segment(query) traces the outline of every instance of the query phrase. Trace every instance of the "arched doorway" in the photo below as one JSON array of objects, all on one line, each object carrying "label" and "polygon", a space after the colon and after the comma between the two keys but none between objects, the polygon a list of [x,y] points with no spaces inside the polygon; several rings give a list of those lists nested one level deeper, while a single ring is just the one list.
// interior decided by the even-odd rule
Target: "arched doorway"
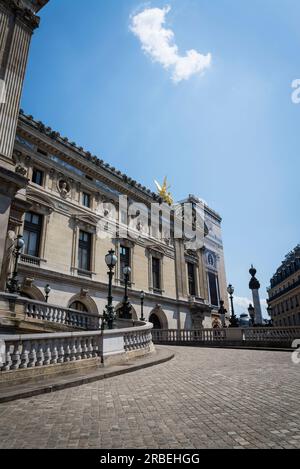
[{"label": "arched doorway", "polygon": [[82,302],[78,301],[74,301],[74,302],[70,304],[69,308],[80,312],[84,312],[88,313],[88,309],[87,308]]},{"label": "arched doorway", "polygon": [[169,326],[168,319],[164,311],[160,305],[157,305],[151,312],[149,318],[149,322],[153,323],[154,329],[159,329],[168,330]]},{"label": "arched doorway", "polygon": [[162,325],[160,320],[156,313],[152,313],[149,318],[149,323],[150,321],[153,325],[153,329],[162,329]]}]

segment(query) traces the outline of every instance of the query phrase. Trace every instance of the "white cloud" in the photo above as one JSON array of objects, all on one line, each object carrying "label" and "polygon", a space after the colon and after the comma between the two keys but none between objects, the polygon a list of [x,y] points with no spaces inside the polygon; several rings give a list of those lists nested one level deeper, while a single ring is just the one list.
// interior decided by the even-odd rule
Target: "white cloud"
[{"label": "white cloud", "polygon": [[172,80],[177,83],[183,80],[188,80],[192,75],[203,73],[206,69],[210,67],[212,58],[210,53],[206,55],[202,55],[193,49],[186,52],[185,56],[179,55],[178,48],[174,41],[174,34],[172,30],[164,27],[166,20],[166,16],[171,9],[169,5],[161,9],[159,8],[147,8],[131,18],[130,30],[140,39],[142,45],[142,49],[156,62],[162,64],[165,69],[170,69],[172,73]]},{"label": "white cloud", "polygon": [[[234,297],[234,308],[235,306],[237,316],[238,316],[243,313],[248,312],[248,308],[251,303],[253,306],[253,302],[252,298],[244,297]],[[267,306],[267,302],[266,299],[261,299],[261,305],[262,309],[263,317],[268,317],[267,311],[266,310]]]}]

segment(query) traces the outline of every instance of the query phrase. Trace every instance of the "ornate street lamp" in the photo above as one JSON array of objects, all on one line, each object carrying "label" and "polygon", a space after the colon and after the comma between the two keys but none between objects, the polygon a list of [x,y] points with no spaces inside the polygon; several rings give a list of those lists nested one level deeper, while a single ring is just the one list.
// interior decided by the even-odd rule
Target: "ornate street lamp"
[{"label": "ornate street lamp", "polygon": [[130,302],[129,303],[128,292],[128,285],[131,272],[131,268],[127,266],[123,269],[125,288],[125,292],[124,296],[122,310],[121,308],[122,314],[122,318],[125,319],[132,319],[132,313],[131,315],[132,306]]},{"label": "ornate street lamp", "polygon": [[105,257],[105,261],[107,266],[109,270],[108,274],[109,278],[108,291],[108,302],[106,306],[106,308],[103,314],[103,318],[104,320],[102,323],[102,329],[104,329],[105,325],[105,321],[107,324],[109,329],[113,329],[113,324],[115,319],[115,315],[113,306],[112,301],[113,303],[112,290],[112,282],[114,274],[113,270],[115,267],[117,263],[117,258],[114,250],[110,250],[108,254]]},{"label": "ornate street lamp", "polygon": [[239,323],[234,311],[233,297],[234,291],[235,291],[233,286],[230,283],[227,289],[227,290],[227,291],[230,297],[231,305],[231,312],[230,327],[238,327]]},{"label": "ornate street lamp", "polygon": [[251,325],[254,326],[255,324],[255,310],[252,304],[250,304],[248,309],[249,315],[251,319]]},{"label": "ornate street lamp", "polygon": [[230,284],[227,289],[227,291],[230,297],[231,303],[231,307],[232,317],[234,314],[234,308],[233,301],[234,287]]},{"label": "ornate street lamp", "polygon": [[220,308],[218,312],[220,314],[223,328],[226,328],[226,315],[227,311],[224,307],[224,302],[222,299],[220,302]]},{"label": "ornate street lamp", "polygon": [[20,256],[25,244],[24,240],[22,235],[18,235],[17,239],[16,240],[14,254],[15,256],[15,260],[14,271],[11,278],[8,280],[7,285],[7,289],[10,293],[15,294],[20,292],[20,286],[19,282],[17,278],[18,274],[18,265]]},{"label": "ornate street lamp", "polygon": [[45,295],[45,301],[47,304],[49,297],[49,296],[51,292],[51,288],[49,284],[47,284],[44,289]]},{"label": "ornate street lamp", "polygon": [[143,313],[144,301],[145,295],[144,291],[141,291],[140,295],[141,305],[141,315],[140,319],[141,321],[145,321],[144,315]]}]

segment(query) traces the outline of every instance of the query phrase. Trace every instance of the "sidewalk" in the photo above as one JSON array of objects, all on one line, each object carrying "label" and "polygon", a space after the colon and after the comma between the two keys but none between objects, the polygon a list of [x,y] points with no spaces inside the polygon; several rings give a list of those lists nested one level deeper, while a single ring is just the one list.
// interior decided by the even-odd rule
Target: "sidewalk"
[{"label": "sidewalk", "polygon": [[136,371],[145,368],[164,363],[174,358],[175,354],[173,351],[164,347],[156,346],[156,353],[149,355],[149,356],[132,360],[125,364],[112,366],[105,368],[99,368],[98,370],[84,374],[68,374],[39,382],[32,384],[28,383],[12,387],[10,386],[0,386],[0,403],[8,402],[19,399],[27,398],[56,391],[89,383]]}]

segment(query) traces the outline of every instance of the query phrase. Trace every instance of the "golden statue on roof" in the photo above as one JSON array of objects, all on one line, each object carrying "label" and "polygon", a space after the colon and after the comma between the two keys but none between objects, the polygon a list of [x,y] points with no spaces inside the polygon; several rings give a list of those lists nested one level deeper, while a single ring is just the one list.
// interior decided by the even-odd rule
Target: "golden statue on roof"
[{"label": "golden statue on roof", "polygon": [[162,187],[156,180],[154,181],[156,186],[157,187],[159,196],[169,205],[173,205],[173,198],[169,190],[171,187],[172,186],[168,186],[167,177],[165,177],[164,180]]}]

